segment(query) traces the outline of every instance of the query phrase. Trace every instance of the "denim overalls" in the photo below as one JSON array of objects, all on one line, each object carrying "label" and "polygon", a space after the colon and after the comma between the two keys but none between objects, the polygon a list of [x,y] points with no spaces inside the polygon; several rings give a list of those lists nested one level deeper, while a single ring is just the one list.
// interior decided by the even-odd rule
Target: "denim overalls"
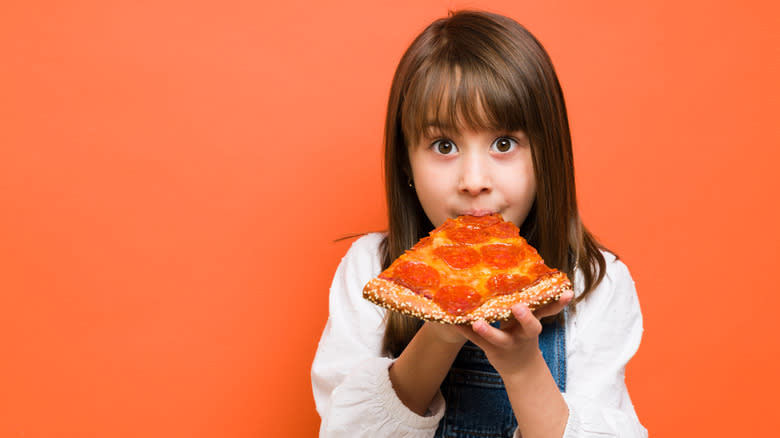
[{"label": "denim overalls", "polygon": [[[471,438],[502,437],[511,438],[516,427],[517,423],[501,378],[489,362],[481,349],[471,342],[467,342],[457,356],[449,373],[441,385],[441,390],[446,403],[446,410],[435,434],[435,438]],[[557,318],[553,322],[543,325],[543,330],[539,337],[539,347],[560,391],[565,391],[566,378],[565,324]]]}]

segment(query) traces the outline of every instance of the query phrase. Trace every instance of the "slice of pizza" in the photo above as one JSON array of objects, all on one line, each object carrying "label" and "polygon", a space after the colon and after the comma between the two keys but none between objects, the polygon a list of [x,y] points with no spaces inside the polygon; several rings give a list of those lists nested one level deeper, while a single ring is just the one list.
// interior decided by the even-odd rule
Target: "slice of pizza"
[{"label": "slice of pizza", "polygon": [[571,289],[571,284],[565,273],[546,266],[537,251],[522,238],[517,227],[497,214],[482,216],[461,216],[455,219],[449,219],[400,256],[384,271],[364,287],[363,294],[366,299],[386,308],[426,320],[455,324],[469,323],[481,319],[491,322],[510,318],[512,305],[523,302],[532,310],[560,297],[563,292]]}]

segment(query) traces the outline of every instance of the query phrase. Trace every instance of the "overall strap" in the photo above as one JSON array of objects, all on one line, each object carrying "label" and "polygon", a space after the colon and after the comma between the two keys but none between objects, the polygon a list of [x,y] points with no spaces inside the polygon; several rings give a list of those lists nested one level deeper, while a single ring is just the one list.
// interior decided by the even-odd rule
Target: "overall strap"
[{"label": "overall strap", "polygon": [[[566,375],[567,371],[566,364],[566,350],[565,327],[565,321],[561,318],[556,318],[552,323],[544,324],[542,333],[539,337],[539,346],[545,361],[553,376],[560,391],[565,393],[566,385]],[[564,312],[564,318],[568,315]]]}]

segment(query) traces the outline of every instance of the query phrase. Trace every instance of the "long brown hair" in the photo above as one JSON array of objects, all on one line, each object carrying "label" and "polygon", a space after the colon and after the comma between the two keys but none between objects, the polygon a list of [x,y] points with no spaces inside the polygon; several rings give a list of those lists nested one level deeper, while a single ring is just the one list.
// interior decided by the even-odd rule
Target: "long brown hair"
[{"label": "long brown hair", "polygon": [[[426,122],[432,119],[457,130],[459,126],[525,131],[530,141],[537,186],[534,204],[523,224],[519,224],[523,237],[537,249],[547,264],[572,276],[576,266],[582,278],[584,290],[571,305],[582,300],[603,278],[605,267],[601,246],[582,224],[577,208],[571,138],[563,94],[549,56],[533,35],[511,18],[485,12],[459,11],[432,23],[414,40],[401,59],[392,82],[385,127],[385,177],[389,230],[380,248],[384,268],[434,228],[409,183],[411,174],[407,147],[419,138]],[[393,357],[399,355],[422,324],[420,320],[389,311],[382,350]]]}]

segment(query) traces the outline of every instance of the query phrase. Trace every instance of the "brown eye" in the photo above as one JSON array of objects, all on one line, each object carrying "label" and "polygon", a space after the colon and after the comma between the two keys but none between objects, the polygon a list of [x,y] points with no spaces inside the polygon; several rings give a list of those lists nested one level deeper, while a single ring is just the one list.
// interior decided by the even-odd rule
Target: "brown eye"
[{"label": "brown eye", "polygon": [[517,143],[513,139],[505,137],[497,138],[493,144],[496,151],[503,153],[509,152],[514,149]]},{"label": "brown eye", "polygon": [[455,145],[451,141],[447,140],[437,140],[433,146],[436,152],[443,155],[447,155],[452,153],[457,150]]}]

